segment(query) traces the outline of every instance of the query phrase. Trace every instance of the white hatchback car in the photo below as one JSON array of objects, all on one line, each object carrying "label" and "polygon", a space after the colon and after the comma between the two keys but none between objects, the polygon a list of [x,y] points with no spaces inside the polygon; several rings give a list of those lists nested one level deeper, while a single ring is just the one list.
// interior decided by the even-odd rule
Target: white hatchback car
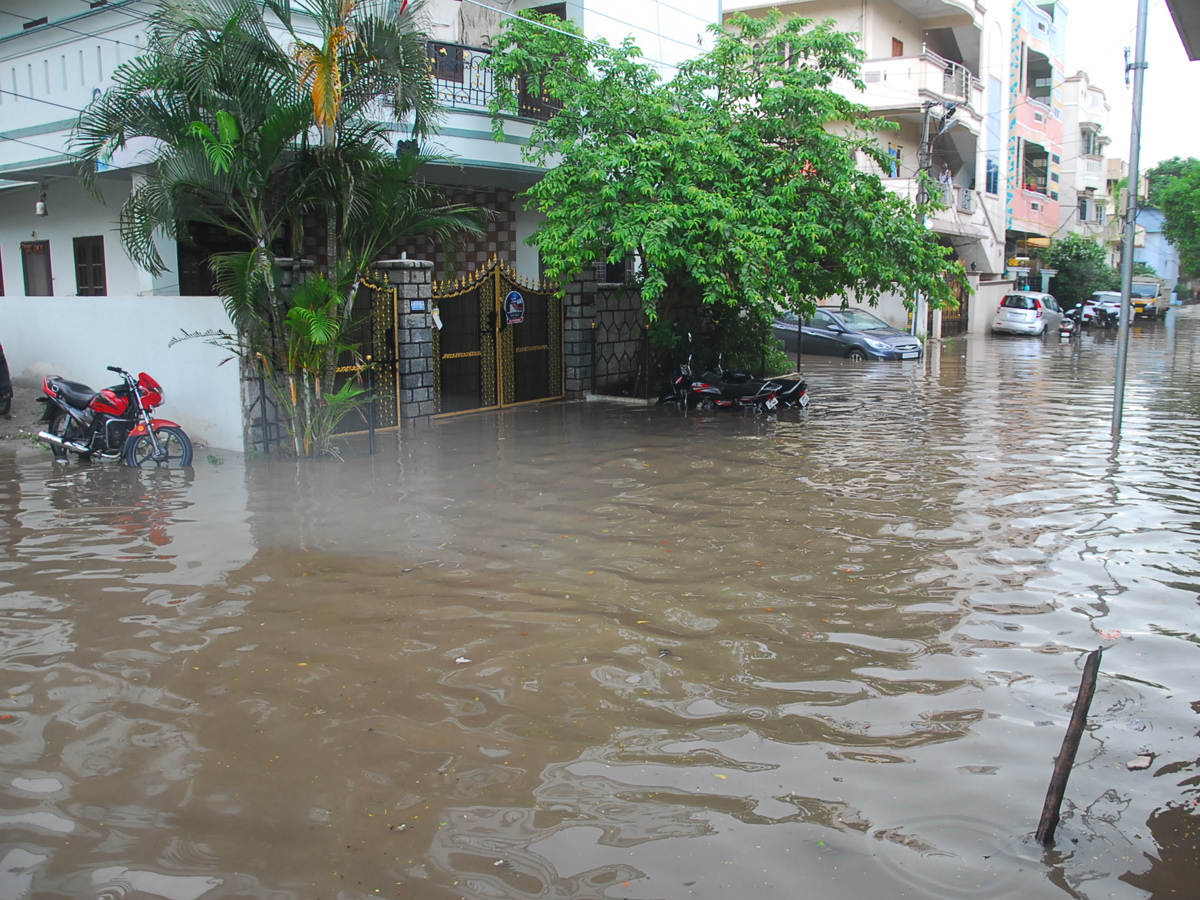
[{"label": "white hatchback car", "polygon": [[997,310],[992,326],[993,332],[1003,332],[1016,334],[1041,335],[1048,330],[1056,330],[1063,319],[1063,313],[1052,295],[1041,292],[1019,291],[1006,294]]}]

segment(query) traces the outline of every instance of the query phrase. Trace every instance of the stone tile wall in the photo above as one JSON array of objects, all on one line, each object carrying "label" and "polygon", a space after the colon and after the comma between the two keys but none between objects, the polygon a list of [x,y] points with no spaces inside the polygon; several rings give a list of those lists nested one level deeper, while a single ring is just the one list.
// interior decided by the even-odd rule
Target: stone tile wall
[{"label": "stone tile wall", "polygon": [[516,208],[514,193],[490,188],[445,189],[448,201],[483,208],[487,214],[485,225],[488,233],[478,238],[465,237],[456,253],[449,255],[439,242],[427,236],[394,243],[386,248],[383,255],[389,258],[397,258],[406,253],[409,258],[431,260],[434,264],[434,279],[440,281],[450,277],[466,275],[482,267],[494,256],[515,267],[517,261]]},{"label": "stone tile wall", "polygon": [[402,424],[431,421],[435,411],[434,390],[434,368],[432,306],[432,276],[434,264],[428,260],[405,259],[381,260],[376,267],[386,275],[387,283],[397,287],[397,326],[399,415]]}]

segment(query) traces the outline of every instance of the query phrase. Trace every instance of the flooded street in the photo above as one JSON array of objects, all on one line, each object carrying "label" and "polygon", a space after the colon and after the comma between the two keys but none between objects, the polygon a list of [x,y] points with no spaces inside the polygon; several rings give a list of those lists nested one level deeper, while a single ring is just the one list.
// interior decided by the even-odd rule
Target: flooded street
[{"label": "flooded street", "polygon": [[[48,450],[0,442],[0,898],[332,899],[337,898],[902,898],[1194,897],[1200,873],[1200,639],[1196,638],[1200,587],[1200,307],[1135,327],[1120,452],[1109,439],[1116,333],[1092,333],[1072,342],[981,336],[954,340],[913,365],[804,359],[813,406],[769,418],[592,402],[523,407],[442,421],[336,460],[306,463],[199,450],[192,476],[52,462]],[[1031,840],[1088,650],[1105,647],[1101,677],[1052,851]]]}]

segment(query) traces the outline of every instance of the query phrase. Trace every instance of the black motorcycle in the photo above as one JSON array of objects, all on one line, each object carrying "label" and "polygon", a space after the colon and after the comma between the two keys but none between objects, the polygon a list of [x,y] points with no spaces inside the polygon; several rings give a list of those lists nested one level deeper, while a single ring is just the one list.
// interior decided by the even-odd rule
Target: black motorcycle
[{"label": "black motorcycle", "polygon": [[1096,313],[1094,319],[1094,324],[1105,329],[1113,329],[1119,326],[1120,315],[1119,310],[1115,310],[1105,307],[1097,307]]},{"label": "black motorcycle", "polygon": [[694,375],[691,369],[690,362],[681,364],[673,371],[667,386],[657,403],[677,403],[685,407],[709,405],[719,408],[752,408],[759,411],[779,408],[806,407],[809,402],[806,382],[801,378],[774,380],[768,381],[756,379],[748,373],[723,370],[716,370]]}]

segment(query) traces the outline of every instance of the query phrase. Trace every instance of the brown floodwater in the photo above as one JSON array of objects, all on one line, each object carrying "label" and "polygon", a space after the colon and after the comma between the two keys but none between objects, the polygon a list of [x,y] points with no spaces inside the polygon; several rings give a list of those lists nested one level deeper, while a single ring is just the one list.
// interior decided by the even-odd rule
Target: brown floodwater
[{"label": "brown floodwater", "polygon": [[[595,402],[549,404],[453,419],[379,440],[378,453],[308,463],[201,450],[188,476],[52,462],[48,452],[9,441],[0,452],[0,898],[471,898],[992,898],[1196,896],[1200,786],[1200,551],[1200,308],[1135,328],[1121,445],[1109,438],[1116,336],[1096,333],[1070,343],[980,336],[934,348],[921,364],[865,364],[805,359],[813,406],[769,418]],[[1105,647],[1097,692],[1052,850],[1031,840],[1087,652]]]}]

